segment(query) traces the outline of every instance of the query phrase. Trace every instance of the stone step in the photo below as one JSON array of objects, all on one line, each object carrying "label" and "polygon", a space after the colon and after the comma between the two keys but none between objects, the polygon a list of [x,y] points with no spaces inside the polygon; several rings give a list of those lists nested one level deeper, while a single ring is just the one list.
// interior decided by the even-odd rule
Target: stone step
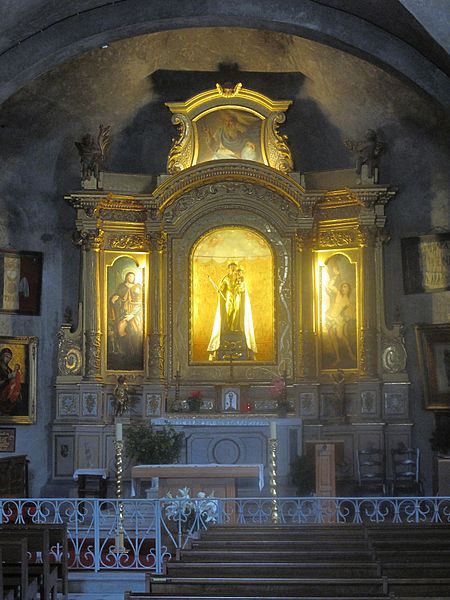
[{"label": "stone step", "polygon": [[283,579],[271,578],[212,578],[150,577],[150,592],[155,595],[194,595],[201,596],[214,595],[222,597],[229,596],[277,596],[288,597],[306,595],[320,597],[333,595],[337,598],[348,597],[358,598],[362,596],[379,596],[385,594],[384,583],[381,578],[363,579],[348,579],[340,578],[336,579],[318,578],[287,578]]},{"label": "stone step", "polygon": [[210,549],[206,550],[184,550],[181,555],[181,562],[250,562],[305,562],[320,561],[365,562],[370,561],[373,557],[373,553],[368,550],[360,551],[322,550],[324,551],[308,550],[301,551],[297,550],[278,550],[274,552],[269,548],[263,548],[259,547],[247,550],[241,550],[227,549],[227,551]]},{"label": "stone step", "polygon": [[244,575],[248,577],[263,577],[269,575],[274,578],[293,577],[314,577],[337,578],[364,577],[380,577],[379,567],[374,563],[366,562],[355,565],[343,562],[313,563],[287,563],[265,562],[256,563],[246,562],[238,562],[234,563],[220,562],[215,563],[205,562],[188,563],[184,562],[166,563],[166,576],[171,577],[238,577]]},{"label": "stone step", "polygon": [[330,548],[337,550],[347,551],[351,550],[356,551],[361,551],[369,549],[366,540],[356,541],[342,541],[338,539],[332,540],[301,540],[295,539],[289,540],[271,539],[267,539],[261,536],[260,539],[248,540],[221,540],[220,542],[216,540],[193,540],[191,544],[191,549],[218,549],[223,548],[225,551],[231,548],[238,550],[257,548],[265,545],[273,549],[273,551],[284,550],[320,550]]}]

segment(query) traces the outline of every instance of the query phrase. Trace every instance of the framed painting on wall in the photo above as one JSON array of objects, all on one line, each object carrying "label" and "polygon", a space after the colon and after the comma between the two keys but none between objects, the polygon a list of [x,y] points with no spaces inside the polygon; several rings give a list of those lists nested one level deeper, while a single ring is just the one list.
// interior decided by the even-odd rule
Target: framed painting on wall
[{"label": "framed painting on wall", "polygon": [[0,337],[0,423],[11,423],[30,424],[36,421],[36,392],[37,338],[31,337]]},{"label": "framed painting on wall", "polygon": [[16,428],[6,428],[0,427],[0,452],[5,452],[14,453],[16,444]]},{"label": "framed painting on wall", "polygon": [[0,250],[0,312],[34,315],[40,315],[40,307],[42,280],[42,253],[38,252],[20,252],[5,250]]},{"label": "framed painting on wall", "polygon": [[450,410],[450,324],[422,324],[416,325],[416,335],[421,375],[424,391],[425,408],[429,410]]},{"label": "framed painting on wall", "polygon": [[426,235],[418,237],[404,238],[401,241],[404,289],[406,294],[442,292],[450,289],[450,233],[440,233],[438,234]]}]

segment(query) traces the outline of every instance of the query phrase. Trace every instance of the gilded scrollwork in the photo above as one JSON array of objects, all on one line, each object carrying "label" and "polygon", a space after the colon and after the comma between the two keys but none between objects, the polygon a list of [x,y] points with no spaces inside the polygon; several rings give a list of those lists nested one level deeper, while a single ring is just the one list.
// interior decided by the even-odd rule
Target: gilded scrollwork
[{"label": "gilded scrollwork", "polygon": [[109,239],[109,244],[112,249],[122,250],[126,249],[131,250],[139,250],[144,249],[145,245],[145,236],[136,234],[122,234],[124,235],[112,236]]},{"label": "gilded scrollwork", "polygon": [[286,117],[283,112],[277,112],[270,115],[267,120],[266,129],[267,133],[266,148],[268,162],[270,166],[284,173],[288,173],[293,171],[293,163],[292,154],[287,142],[288,138],[287,135],[279,133],[279,125],[285,122]]},{"label": "gilded scrollwork", "polygon": [[185,115],[177,113],[172,116],[172,122],[178,129],[179,133],[178,138],[174,138],[172,141],[172,147],[169,153],[167,164],[167,173],[172,174],[177,173],[191,166],[193,157],[193,143],[192,124],[190,119]]},{"label": "gilded scrollwork", "polygon": [[318,243],[320,248],[337,248],[349,246],[354,245],[356,241],[357,236],[355,230],[345,230],[333,229],[324,229],[319,231],[318,239]]},{"label": "gilded scrollwork", "polygon": [[86,377],[93,377],[99,374],[101,369],[101,332],[97,331],[85,331],[86,351]]},{"label": "gilded scrollwork", "polygon": [[58,333],[58,360],[57,358],[59,376],[76,376],[81,374],[82,364],[81,337],[79,333],[71,333],[70,329],[70,325],[62,325]]},{"label": "gilded scrollwork", "polygon": [[383,348],[382,355],[382,364],[384,372],[391,374],[396,374],[405,371],[406,367],[407,357],[406,349],[403,342],[399,339],[395,339],[387,341],[387,345]]},{"label": "gilded scrollwork", "polygon": [[165,371],[165,355],[164,336],[159,333],[154,333],[149,336],[149,359],[148,363],[149,367],[149,373],[151,378],[163,380]]}]

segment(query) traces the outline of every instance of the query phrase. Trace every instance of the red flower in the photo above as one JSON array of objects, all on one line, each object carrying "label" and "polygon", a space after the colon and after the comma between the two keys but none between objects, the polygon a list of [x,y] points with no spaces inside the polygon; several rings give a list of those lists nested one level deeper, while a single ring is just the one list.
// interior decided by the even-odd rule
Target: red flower
[{"label": "red flower", "polygon": [[279,377],[275,379],[274,379],[272,383],[270,388],[270,392],[271,396],[276,397],[278,397],[282,395],[284,391],[285,387],[285,382],[283,378]]}]

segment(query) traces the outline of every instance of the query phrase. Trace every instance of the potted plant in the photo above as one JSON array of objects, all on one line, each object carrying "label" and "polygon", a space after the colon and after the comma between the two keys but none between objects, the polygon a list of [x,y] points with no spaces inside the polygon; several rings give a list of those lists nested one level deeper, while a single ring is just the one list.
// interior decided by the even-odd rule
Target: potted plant
[{"label": "potted plant", "polygon": [[136,464],[171,464],[177,462],[183,445],[184,434],[180,432],[176,432],[174,428],[170,427],[166,427],[157,430],[150,426],[141,425],[137,426],[128,427],[125,432],[125,448],[128,456],[136,461]]}]

